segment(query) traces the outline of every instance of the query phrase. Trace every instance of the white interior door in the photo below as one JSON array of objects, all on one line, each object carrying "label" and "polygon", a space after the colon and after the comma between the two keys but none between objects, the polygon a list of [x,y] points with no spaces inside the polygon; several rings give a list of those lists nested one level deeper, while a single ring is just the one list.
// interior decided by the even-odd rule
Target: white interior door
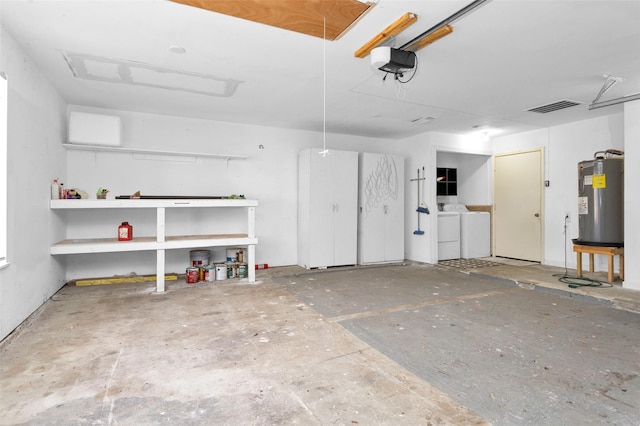
[{"label": "white interior door", "polygon": [[542,217],[543,153],[542,149],[497,155],[494,160],[494,230],[495,252],[496,256],[540,262],[542,258]]}]

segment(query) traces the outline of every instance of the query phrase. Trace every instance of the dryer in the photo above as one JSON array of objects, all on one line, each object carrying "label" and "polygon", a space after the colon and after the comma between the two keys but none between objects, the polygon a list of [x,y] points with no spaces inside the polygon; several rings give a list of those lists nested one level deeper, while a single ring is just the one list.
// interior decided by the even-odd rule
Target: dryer
[{"label": "dryer", "polygon": [[468,259],[490,257],[491,253],[490,230],[490,214],[487,212],[474,212],[468,211],[466,212],[460,212],[460,240],[461,258]]},{"label": "dryer", "polygon": [[460,222],[460,257],[465,259],[489,257],[491,253],[490,240],[490,214],[487,212],[469,211],[464,204],[444,205],[444,211],[459,213]]}]

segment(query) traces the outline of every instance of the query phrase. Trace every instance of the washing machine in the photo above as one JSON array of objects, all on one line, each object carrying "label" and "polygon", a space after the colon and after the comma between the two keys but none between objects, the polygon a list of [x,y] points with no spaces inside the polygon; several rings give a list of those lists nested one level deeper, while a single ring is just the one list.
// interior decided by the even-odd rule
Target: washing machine
[{"label": "washing machine", "polygon": [[460,214],[455,211],[442,211],[438,213],[438,260],[459,259],[461,254],[460,247]]},{"label": "washing machine", "polygon": [[466,259],[490,257],[491,252],[490,241],[490,215],[488,212],[468,211],[465,205],[454,205],[449,210],[459,213],[460,225],[460,257]]}]

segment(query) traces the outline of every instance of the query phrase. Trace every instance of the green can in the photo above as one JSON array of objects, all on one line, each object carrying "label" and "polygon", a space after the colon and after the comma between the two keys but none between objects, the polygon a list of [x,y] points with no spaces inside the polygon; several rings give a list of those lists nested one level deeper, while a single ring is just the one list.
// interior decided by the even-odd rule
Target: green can
[{"label": "green can", "polygon": [[248,267],[246,263],[239,263],[238,266],[238,278],[247,278],[248,276]]},{"label": "green can", "polygon": [[236,278],[237,276],[237,264],[235,263],[227,263],[227,278]]}]

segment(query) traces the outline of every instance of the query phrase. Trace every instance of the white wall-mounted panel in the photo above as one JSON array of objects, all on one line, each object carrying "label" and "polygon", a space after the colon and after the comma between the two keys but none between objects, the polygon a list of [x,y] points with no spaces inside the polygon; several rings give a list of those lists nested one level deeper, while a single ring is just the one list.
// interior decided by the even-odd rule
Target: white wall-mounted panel
[{"label": "white wall-mounted panel", "polygon": [[121,119],[117,116],[113,116],[73,111],[69,113],[69,122],[68,139],[70,143],[77,144],[107,146],[121,146]]}]

